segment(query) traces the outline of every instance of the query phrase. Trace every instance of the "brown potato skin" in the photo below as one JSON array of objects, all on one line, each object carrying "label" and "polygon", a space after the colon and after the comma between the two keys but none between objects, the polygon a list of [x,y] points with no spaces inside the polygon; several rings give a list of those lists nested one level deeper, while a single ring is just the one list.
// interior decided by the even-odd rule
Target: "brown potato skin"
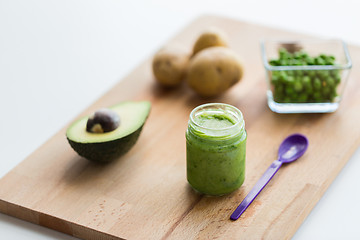
[{"label": "brown potato skin", "polygon": [[195,43],[193,47],[193,56],[202,50],[210,47],[219,46],[227,47],[228,45],[227,40],[227,36],[224,32],[219,29],[215,28],[210,28],[202,33],[198,38]]},{"label": "brown potato skin", "polygon": [[153,73],[157,82],[166,87],[175,87],[181,83],[185,76],[189,60],[189,56],[188,52],[184,51],[183,49],[176,47],[167,47],[162,49],[156,53],[153,59],[152,66]]},{"label": "brown potato skin", "polygon": [[228,48],[224,47],[211,47],[201,51],[190,60],[187,76],[187,82],[192,89],[202,97],[213,97],[223,93],[235,84],[240,81],[243,75],[243,66],[240,59],[235,52]]}]

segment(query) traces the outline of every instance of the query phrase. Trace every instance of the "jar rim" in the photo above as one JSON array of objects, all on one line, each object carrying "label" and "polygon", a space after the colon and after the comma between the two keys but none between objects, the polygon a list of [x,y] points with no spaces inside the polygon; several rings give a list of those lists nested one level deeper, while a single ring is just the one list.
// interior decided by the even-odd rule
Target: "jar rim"
[{"label": "jar rim", "polygon": [[[213,131],[224,131],[234,129],[240,127],[241,130],[245,127],[245,123],[242,112],[239,109],[232,105],[224,103],[207,103],[198,106],[193,109],[190,114],[190,121],[196,126],[203,129]],[[219,128],[214,128],[206,127],[202,126],[195,121],[195,113],[199,111],[199,110],[203,108],[207,108],[211,109],[211,107],[214,107],[214,109],[221,109],[225,112],[230,109],[237,114],[236,119],[237,120],[235,124],[231,126],[227,127]]]}]

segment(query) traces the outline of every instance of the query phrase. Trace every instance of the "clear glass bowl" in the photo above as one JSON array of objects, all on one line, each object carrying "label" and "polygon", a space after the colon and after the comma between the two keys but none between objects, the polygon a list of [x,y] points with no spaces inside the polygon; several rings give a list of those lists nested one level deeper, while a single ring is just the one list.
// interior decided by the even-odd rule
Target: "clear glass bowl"
[{"label": "clear glass bowl", "polygon": [[267,95],[269,108],[273,111],[279,113],[317,113],[334,112],[339,106],[352,64],[346,44],[340,40],[289,40],[285,41],[273,40],[264,40],[261,44],[262,56],[266,74],[266,79],[268,86]]}]

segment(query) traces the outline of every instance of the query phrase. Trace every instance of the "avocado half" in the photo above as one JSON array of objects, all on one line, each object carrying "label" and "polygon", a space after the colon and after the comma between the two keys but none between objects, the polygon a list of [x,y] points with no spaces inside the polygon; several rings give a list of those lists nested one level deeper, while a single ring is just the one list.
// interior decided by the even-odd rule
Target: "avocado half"
[{"label": "avocado half", "polygon": [[131,149],[136,142],[139,136],[151,109],[151,103],[147,101],[134,102],[130,101],[125,101],[109,108],[117,113],[120,118],[120,126],[116,129],[110,132],[102,133],[91,133],[86,130],[86,126],[89,116],[88,116],[76,121],[68,127],[66,134],[67,139],[72,148],[81,156],[91,161],[100,162],[109,162],[123,155]]}]

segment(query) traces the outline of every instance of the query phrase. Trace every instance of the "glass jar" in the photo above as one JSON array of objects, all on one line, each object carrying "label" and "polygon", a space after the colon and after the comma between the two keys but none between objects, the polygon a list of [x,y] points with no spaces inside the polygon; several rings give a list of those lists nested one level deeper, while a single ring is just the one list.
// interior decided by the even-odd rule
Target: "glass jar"
[{"label": "glass jar", "polygon": [[241,111],[235,107],[227,104],[217,103],[211,103],[198,106],[191,112],[186,133],[187,171],[187,180],[192,187],[199,192],[210,195],[222,195],[230,193],[239,188],[244,183],[245,173],[246,141],[247,137],[245,129],[245,123]]},{"label": "glass jar", "polygon": [[320,113],[333,112],[338,109],[347,81],[352,65],[352,63],[346,43],[340,40],[273,40],[269,39],[263,41],[261,44],[263,63],[266,71],[266,79],[268,87],[267,94],[269,108],[273,111],[279,113]]}]

